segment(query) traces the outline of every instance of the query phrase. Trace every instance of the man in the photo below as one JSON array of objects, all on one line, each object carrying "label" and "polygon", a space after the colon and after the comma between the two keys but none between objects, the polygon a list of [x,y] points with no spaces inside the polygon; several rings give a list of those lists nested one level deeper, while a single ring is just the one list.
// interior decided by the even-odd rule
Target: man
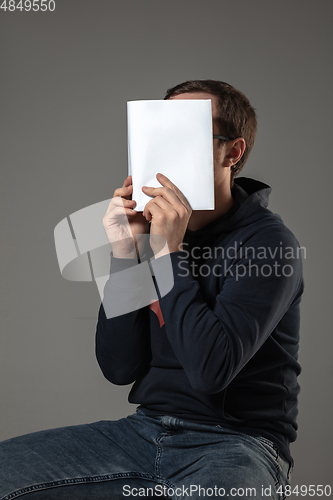
[{"label": "man", "polygon": [[[214,146],[215,209],[211,211],[192,211],[183,193],[164,175],[158,174],[159,188],[143,187],[143,191],[152,198],[141,213],[136,212],[130,176],[115,193],[103,221],[112,249],[110,278],[105,287],[103,303],[100,308],[96,336],[96,354],[103,373],[114,384],[134,383],[128,400],[139,405],[136,414],[115,422],[108,421],[38,433],[5,442],[0,448],[7,458],[5,469],[0,475],[6,485],[0,491],[0,499],[15,498],[8,493],[27,494],[29,498],[118,498],[142,496],[176,498],[220,497],[285,498],[293,464],[288,444],[295,440],[299,366],[297,361],[300,299],[303,289],[302,272],[297,241],[278,216],[267,210],[268,185],[249,179],[235,179],[250,153],[256,133],[255,112],[244,95],[226,83],[207,80],[186,82],[167,91],[167,99],[212,99]],[[107,317],[107,307],[117,294],[141,296],[143,284],[131,280],[131,270],[147,258],[149,249],[154,255],[149,264],[155,277],[159,301],[120,316]],[[170,259],[173,271],[174,285],[166,295],[161,292]],[[8,476],[18,468],[18,452],[27,454],[29,464],[20,465],[21,475]],[[128,281],[118,278],[127,271]],[[161,245],[161,236],[168,245]]]}]

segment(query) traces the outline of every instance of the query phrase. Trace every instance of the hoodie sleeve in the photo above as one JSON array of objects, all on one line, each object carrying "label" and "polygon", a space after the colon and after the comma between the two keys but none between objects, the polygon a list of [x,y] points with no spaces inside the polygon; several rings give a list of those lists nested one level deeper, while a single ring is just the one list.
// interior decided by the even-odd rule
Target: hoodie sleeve
[{"label": "hoodie sleeve", "polygon": [[[184,369],[193,389],[201,393],[212,394],[222,391],[233,379],[257,351],[276,327],[293,303],[299,299],[303,289],[302,266],[298,244],[293,234],[282,225],[272,226],[261,230],[239,246],[237,254],[231,259],[222,258],[205,262],[206,266],[202,270],[201,280],[210,280],[209,289],[218,287],[215,303],[209,305],[198,280],[193,277],[191,270],[191,263],[184,258],[183,252],[171,253],[174,277],[174,286],[168,294],[160,297],[160,305],[166,325],[166,333],[178,360]],[[163,281],[159,277],[165,275],[163,257],[151,262],[159,287]]]},{"label": "hoodie sleeve", "polygon": [[118,385],[125,385],[134,382],[148,366],[151,357],[150,340],[149,313],[147,305],[157,294],[147,262],[138,263],[137,259],[117,259],[112,256],[110,276],[104,288],[104,297],[99,311],[95,344],[97,361],[105,377],[111,382]]}]

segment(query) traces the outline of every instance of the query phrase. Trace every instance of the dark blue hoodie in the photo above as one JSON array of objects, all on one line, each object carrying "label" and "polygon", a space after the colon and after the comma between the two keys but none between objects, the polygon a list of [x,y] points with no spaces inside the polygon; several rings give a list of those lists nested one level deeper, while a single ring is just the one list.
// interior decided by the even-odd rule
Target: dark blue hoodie
[{"label": "dark blue hoodie", "polygon": [[[299,307],[303,286],[301,256],[297,241],[278,216],[267,209],[268,197],[271,189],[263,183],[245,178],[235,180],[233,194],[236,204],[226,215],[216,219],[198,231],[186,233],[182,252],[171,253],[175,286],[159,302],[163,318],[148,307],[110,319],[106,318],[103,305],[100,309],[96,337],[97,359],[106,378],[117,385],[135,382],[129,396],[129,402],[139,404],[147,415],[169,415],[206,424],[219,425],[272,440],[286,457],[291,460],[289,444],[296,439],[297,396],[299,391],[297,379],[301,369],[297,361],[299,336]],[[159,286],[167,262],[164,256],[150,263]],[[127,259],[112,259],[111,274],[132,265]],[[106,283],[104,294],[111,293]]]}]

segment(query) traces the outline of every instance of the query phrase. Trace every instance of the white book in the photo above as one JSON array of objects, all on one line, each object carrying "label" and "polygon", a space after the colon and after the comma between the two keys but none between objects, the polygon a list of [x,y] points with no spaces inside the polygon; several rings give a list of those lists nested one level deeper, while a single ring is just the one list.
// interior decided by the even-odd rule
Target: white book
[{"label": "white book", "polygon": [[127,103],[128,125],[128,171],[133,181],[133,198],[137,203],[136,210],[142,211],[150,198],[141,191],[142,186],[162,187],[156,179],[156,173],[161,173],[167,176],[184,194],[193,210],[214,210],[213,136],[211,99],[178,100],[153,100],[131,101]]}]

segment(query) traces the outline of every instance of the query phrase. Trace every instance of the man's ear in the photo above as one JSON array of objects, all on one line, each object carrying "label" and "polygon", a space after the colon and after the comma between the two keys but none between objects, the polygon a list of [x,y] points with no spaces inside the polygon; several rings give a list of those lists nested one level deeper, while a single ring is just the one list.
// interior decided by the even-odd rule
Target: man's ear
[{"label": "man's ear", "polygon": [[228,151],[225,158],[227,159],[230,167],[234,165],[240,160],[244,153],[246,146],[245,140],[243,138],[239,137],[239,138],[232,140],[228,146]]}]

